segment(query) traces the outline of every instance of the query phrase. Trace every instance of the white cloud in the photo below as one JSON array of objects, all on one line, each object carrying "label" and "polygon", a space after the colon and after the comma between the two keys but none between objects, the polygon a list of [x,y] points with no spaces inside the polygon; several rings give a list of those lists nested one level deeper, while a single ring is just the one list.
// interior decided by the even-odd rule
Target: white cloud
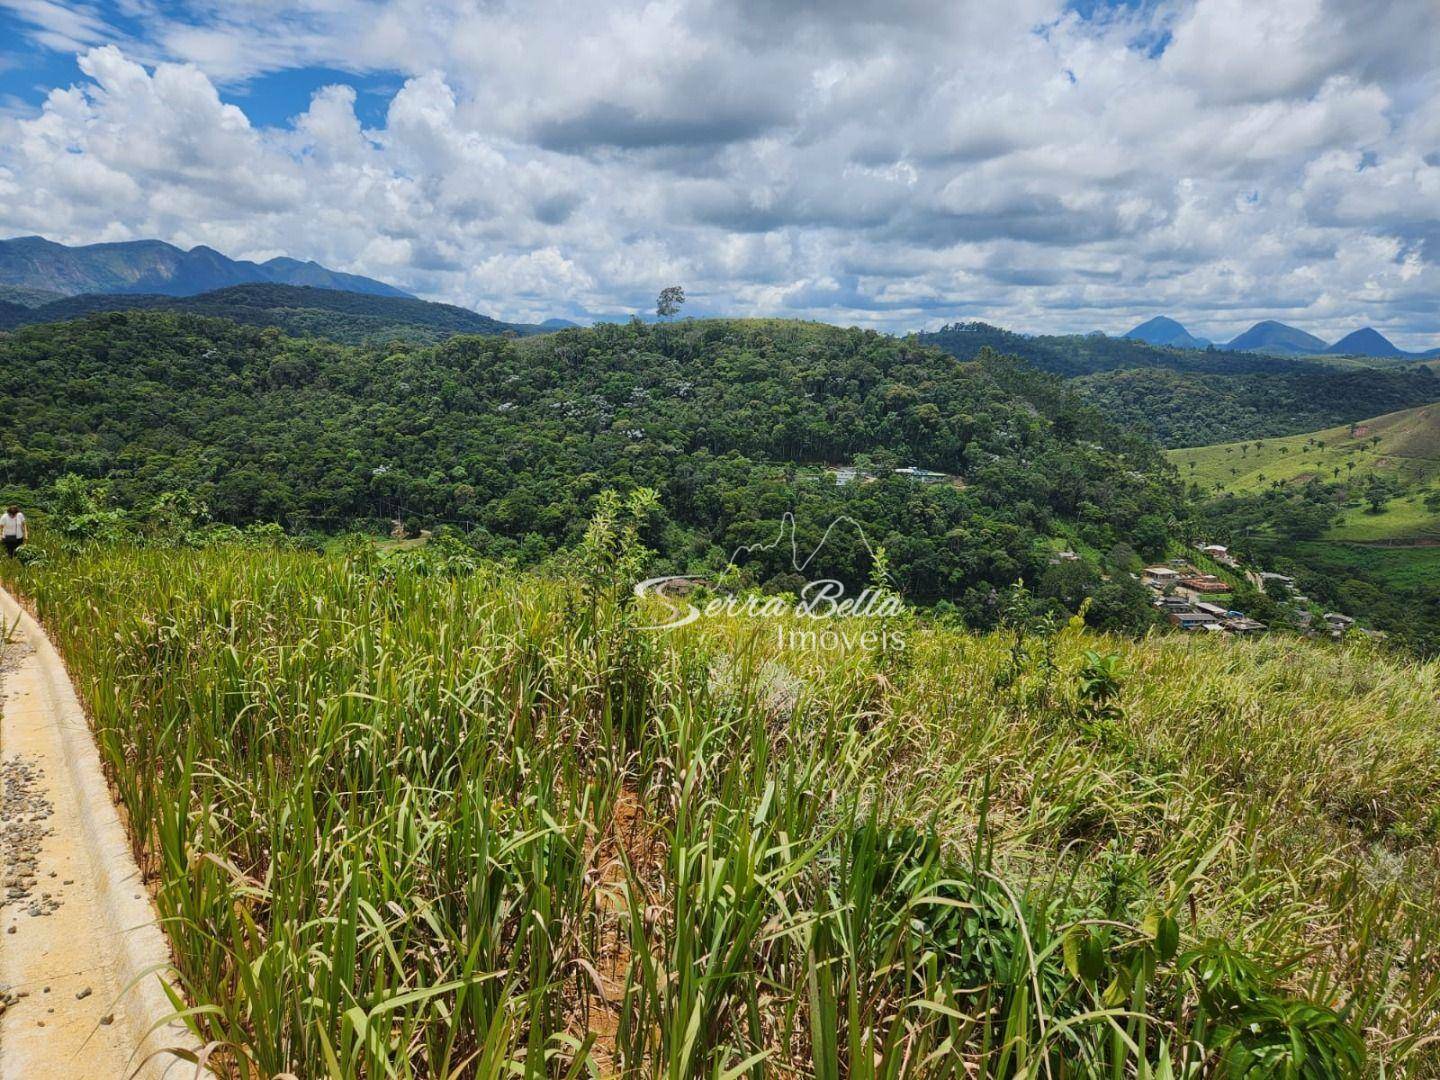
[{"label": "white cloud", "polygon": [[[37,115],[0,117],[0,231],[38,232],[71,242],[152,235],[247,256],[285,253],[384,278],[426,295],[514,318],[637,310],[665,283],[684,282],[696,308],[736,313],[773,312],[900,328],[976,316],[1030,330],[1117,330],[1158,311],[1185,318],[1196,332],[1225,337],[1255,318],[1281,317],[1328,337],[1352,328],[1358,312],[1406,345],[1439,333],[1440,241],[1440,50],[1432,0],[1274,0],[1158,0],[1083,18],[1057,0],[810,4],[723,0],[636,0],[478,5],[466,0],[196,0],[181,14],[152,0],[125,0],[139,39],[114,29],[101,7],[0,0],[34,27],[37,42],[80,52],[85,82],[53,91]],[[291,126],[258,128],[226,98],[247,78],[304,65],[400,76],[382,123],[367,130],[344,78],[293,104]]]}]

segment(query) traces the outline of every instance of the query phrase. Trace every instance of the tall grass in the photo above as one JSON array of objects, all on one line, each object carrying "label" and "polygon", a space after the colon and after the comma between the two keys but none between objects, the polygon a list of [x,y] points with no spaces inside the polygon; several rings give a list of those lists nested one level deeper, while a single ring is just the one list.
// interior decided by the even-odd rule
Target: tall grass
[{"label": "tall grass", "polygon": [[1068,627],[1044,642],[911,620],[903,655],[790,648],[770,620],[707,620],[666,635],[644,630],[626,604],[580,585],[412,557],[404,561],[236,549],[209,551],[117,549],[9,570],[67,656],[167,926],[193,1026],[231,1076],[1042,1077],[1439,1075],[1440,670],[1349,648],[1164,638],[1124,643]]}]

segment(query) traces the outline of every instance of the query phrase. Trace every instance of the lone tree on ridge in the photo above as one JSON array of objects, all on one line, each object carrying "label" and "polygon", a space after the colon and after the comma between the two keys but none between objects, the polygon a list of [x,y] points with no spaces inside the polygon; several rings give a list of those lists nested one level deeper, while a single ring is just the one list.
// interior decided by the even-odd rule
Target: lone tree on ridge
[{"label": "lone tree on ridge", "polygon": [[684,289],[676,284],[663,289],[657,298],[656,315],[662,318],[667,318],[675,316],[685,302]]}]

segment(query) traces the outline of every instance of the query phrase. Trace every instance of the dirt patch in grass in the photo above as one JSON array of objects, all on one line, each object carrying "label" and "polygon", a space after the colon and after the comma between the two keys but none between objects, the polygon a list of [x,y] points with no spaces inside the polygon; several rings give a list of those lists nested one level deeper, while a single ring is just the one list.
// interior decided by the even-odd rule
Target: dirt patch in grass
[{"label": "dirt patch in grass", "polygon": [[632,785],[625,784],[616,795],[609,824],[590,853],[596,882],[594,901],[597,913],[596,951],[588,966],[589,986],[578,1006],[575,1021],[582,1036],[595,1035],[590,1058],[602,1076],[619,1076],[621,1066],[618,1045],[621,1012],[633,957],[630,942],[630,889],[639,890],[632,902],[641,905],[647,926],[659,915],[660,887],[667,855],[664,833],[648,817],[642,797]]}]

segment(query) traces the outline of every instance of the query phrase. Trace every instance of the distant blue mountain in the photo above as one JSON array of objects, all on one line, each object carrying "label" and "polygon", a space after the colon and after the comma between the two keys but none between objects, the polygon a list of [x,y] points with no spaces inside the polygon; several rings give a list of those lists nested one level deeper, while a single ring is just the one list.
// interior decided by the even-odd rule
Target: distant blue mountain
[{"label": "distant blue mountain", "polygon": [[83,294],[140,294],[190,296],[236,285],[263,283],[314,287],[380,296],[407,298],[411,295],[375,279],[330,270],[316,263],[280,257],[261,263],[232,259],[210,248],[199,246],[187,251],[162,241],[148,240],[69,247],[34,235],[0,242],[0,285],[72,296]]},{"label": "distant blue mountain", "polygon": [[1326,343],[1317,337],[1299,329],[1276,321],[1266,320],[1255,324],[1226,345],[1229,350],[1267,353],[1277,355],[1320,355],[1326,351]]},{"label": "distant blue mountain", "polygon": [[1331,345],[1325,350],[1327,354],[1349,356],[1392,358],[1405,358],[1412,355],[1401,350],[1376,330],[1370,327],[1365,327],[1350,334]]},{"label": "distant blue mountain", "polygon": [[1205,348],[1211,343],[1206,340],[1191,335],[1181,323],[1164,316],[1157,316],[1137,326],[1123,336],[1128,339],[1138,340],[1152,345],[1182,348]]}]

